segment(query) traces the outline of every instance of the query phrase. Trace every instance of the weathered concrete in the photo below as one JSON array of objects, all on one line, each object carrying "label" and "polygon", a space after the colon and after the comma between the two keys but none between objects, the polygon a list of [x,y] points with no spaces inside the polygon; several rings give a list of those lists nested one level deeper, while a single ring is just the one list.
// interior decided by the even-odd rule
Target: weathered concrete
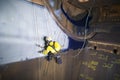
[{"label": "weathered concrete", "polygon": [[38,53],[39,50],[42,50],[36,46],[36,44],[40,44],[40,45],[44,46],[44,42],[43,37],[46,36],[51,36],[53,40],[54,40],[58,41],[61,45],[65,45],[63,47],[63,49],[67,49],[68,45],[68,38],[66,34],[60,29],[51,16],[48,11],[45,7],[28,2],[24,0],[0,0],[0,65],[3,64],[19,61],[22,61],[27,59],[31,59],[41,57],[44,55]]}]

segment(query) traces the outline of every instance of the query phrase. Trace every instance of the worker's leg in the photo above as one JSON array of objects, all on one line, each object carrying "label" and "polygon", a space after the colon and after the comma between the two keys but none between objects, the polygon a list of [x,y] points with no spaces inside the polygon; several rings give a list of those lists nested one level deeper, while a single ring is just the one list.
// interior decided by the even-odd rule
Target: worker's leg
[{"label": "worker's leg", "polygon": [[62,60],[60,55],[55,55],[56,63],[61,64],[62,64]]},{"label": "worker's leg", "polygon": [[50,52],[49,51],[47,58],[48,61],[51,61],[53,56],[54,55]]}]

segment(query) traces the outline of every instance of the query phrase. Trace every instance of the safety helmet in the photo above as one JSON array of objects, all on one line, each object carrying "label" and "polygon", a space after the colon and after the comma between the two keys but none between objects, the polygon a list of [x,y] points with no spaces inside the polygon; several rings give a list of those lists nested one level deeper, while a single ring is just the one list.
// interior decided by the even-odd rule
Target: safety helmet
[{"label": "safety helmet", "polygon": [[46,41],[52,41],[52,38],[50,37],[46,37]]}]

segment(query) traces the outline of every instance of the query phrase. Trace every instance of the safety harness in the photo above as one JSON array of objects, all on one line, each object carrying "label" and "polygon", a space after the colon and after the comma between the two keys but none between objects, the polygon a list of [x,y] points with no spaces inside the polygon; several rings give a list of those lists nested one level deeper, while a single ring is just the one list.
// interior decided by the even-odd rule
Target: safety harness
[{"label": "safety harness", "polygon": [[52,47],[56,52],[58,52],[55,48],[55,41],[51,41],[48,43],[53,42],[53,45],[48,44],[48,46]]}]

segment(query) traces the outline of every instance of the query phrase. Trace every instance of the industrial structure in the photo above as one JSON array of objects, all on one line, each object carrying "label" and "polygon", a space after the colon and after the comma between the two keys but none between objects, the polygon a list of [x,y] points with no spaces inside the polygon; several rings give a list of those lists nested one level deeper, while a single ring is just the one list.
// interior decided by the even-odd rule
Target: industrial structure
[{"label": "industrial structure", "polygon": [[[120,32],[120,0],[0,0],[0,58],[0,80],[120,80],[120,36],[119,38]],[[50,36],[54,40],[58,42],[62,45],[62,49],[60,53],[62,60],[63,64],[57,64],[53,58],[50,62],[46,60],[45,56],[40,52],[43,48],[38,47],[37,44],[44,47],[44,36]]]}]

